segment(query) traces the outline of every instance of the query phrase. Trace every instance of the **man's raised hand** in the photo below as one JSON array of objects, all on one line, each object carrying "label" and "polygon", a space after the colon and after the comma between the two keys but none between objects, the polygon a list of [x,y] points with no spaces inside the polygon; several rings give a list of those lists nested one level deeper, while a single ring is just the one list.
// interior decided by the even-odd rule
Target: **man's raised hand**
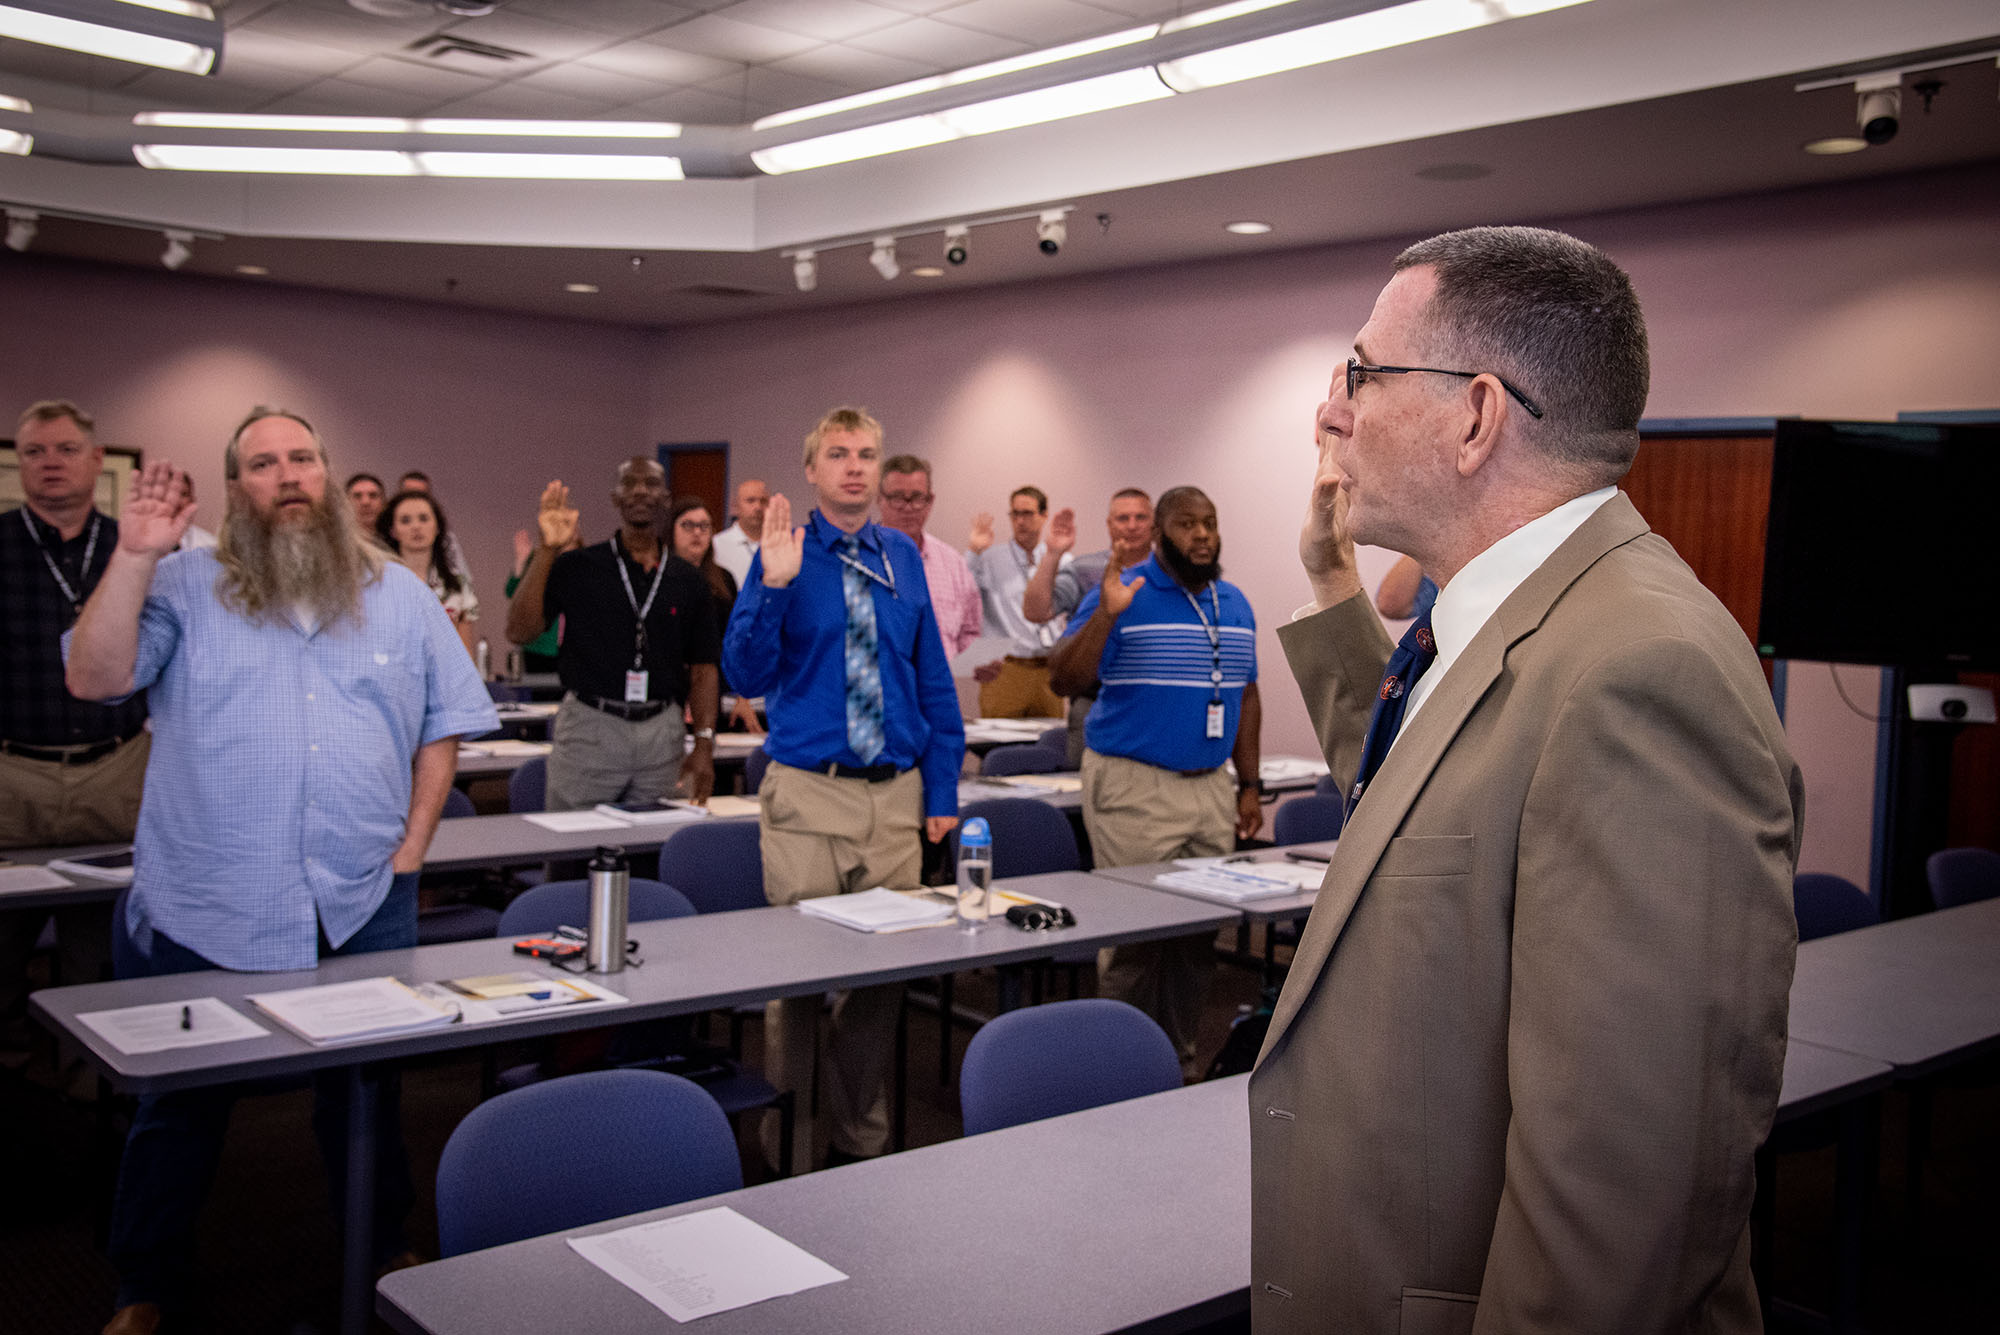
[{"label": "man's raised hand", "polygon": [[135,478],[120,517],[119,550],[156,559],[175,551],[186,532],[197,509],[189,476],[166,461],[160,460],[147,464]]},{"label": "man's raised hand", "polygon": [[557,479],[546,485],[541,497],[537,520],[542,545],[560,551],[575,539],[578,529],[579,511],[570,505],[569,489]]},{"label": "man's raised hand", "polygon": [[770,498],[759,548],[762,565],[762,581],[767,587],[782,588],[789,584],[799,573],[802,563],[802,551],[805,529],[792,527],[789,500],[779,493]]}]

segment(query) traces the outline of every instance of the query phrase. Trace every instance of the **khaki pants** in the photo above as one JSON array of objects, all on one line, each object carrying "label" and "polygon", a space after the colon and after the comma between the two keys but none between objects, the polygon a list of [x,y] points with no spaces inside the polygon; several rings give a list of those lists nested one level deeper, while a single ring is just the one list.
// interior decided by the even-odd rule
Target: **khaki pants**
[{"label": "khaki pants", "polygon": [[[829,776],[773,762],[761,783],[761,851],[767,900],[774,905],[876,887],[911,888],[920,884],[923,795],[921,775],[914,769],[884,783]],[[834,998],[821,1103],[830,1117],[829,1143],[846,1154],[868,1156],[883,1153],[888,1140],[887,1082],[903,985],[891,984],[847,990]],[[820,998],[799,996],[767,1003],[765,1077],[779,1088],[799,1091],[793,1163],[809,1165],[812,1145],[812,1088]],[[778,1125],[775,1116],[765,1121],[764,1150],[773,1165],[778,1161]]]},{"label": "khaki pants", "polygon": [[601,802],[653,802],[674,793],[684,753],[684,725],[682,705],[673,703],[654,717],[636,722],[605,713],[566,695],[560,705],[551,729],[552,747],[547,766],[546,806],[549,811],[586,810]]},{"label": "khaki pants", "polygon": [[998,677],[980,684],[979,705],[981,716],[991,718],[1015,718],[1044,717],[1059,719],[1064,716],[1064,701],[1050,689],[1047,661],[1037,664],[1009,657],[1002,660]]},{"label": "khaki pants", "polygon": [[[1233,850],[1236,815],[1233,781],[1225,769],[1190,777],[1130,759],[1085,750],[1082,761],[1083,814],[1096,865],[1106,867],[1225,855]],[[1202,935],[1119,946],[1106,952],[1100,968],[1100,994],[1130,1003],[1159,1022],[1174,1042],[1186,1069],[1193,1063],[1195,1040],[1213,969],[1213,932]]]},{"label": "khaki pants", "polygon": [[[110,754],[89,764],[69,766],[0,753],[0,850],[130,841],[134,833],[150,746],[150,734],[142,731]],[[50,909],[0,911],[0,1066],[18,1067],[27,1061],[34,1033],[26,1012],[27,962]],[[59,976],[64,984],[100,981],[109,965],[110,904],[85,904],[53,910],[57,931]]]}]

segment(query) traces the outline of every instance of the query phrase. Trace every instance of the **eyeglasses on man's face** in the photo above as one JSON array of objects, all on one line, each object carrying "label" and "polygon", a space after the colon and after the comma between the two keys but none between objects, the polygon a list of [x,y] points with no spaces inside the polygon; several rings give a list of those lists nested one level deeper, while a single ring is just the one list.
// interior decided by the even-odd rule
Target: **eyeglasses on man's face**
[{"label": "eyeglasses on man's face", "polygon": [[880,494],[884,504],[907,508],[914,508],[929,504],[934,499],[933,494],[927,492],[905,491],[885,491]]},{"label": "eyeglasses on man's face", "polygon": [[67,461],[78,459],[93,447],[81,441],[70,440],[46,444],[32,444],[17,446],[16,453],[20,462],[35,463],[53,455]]},{"label": "eyeglasses on man's face", "polygon": [[[1345,392],[1348,399],[1353,401],[1358,386],[1364,383],[1369,375],[1395,375],[1415,373],[1439,374],[1468,379],[1491,373],[1423,367],[1372,365],[1360,362],[1357,358],[1348,358],[1345,369]],[[1494,378],[1534,419],[1541,419],[1545,412],[1522,391],[1504,378],[1495,374]]]}]

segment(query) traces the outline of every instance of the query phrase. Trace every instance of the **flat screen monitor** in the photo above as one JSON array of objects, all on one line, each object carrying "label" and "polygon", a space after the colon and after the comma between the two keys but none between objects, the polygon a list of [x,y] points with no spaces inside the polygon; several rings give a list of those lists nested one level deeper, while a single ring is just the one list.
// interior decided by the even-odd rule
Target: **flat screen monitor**
[{"label": "flat screen monitor", "polygon": [[1773,658],[1949,669],[2000,669],[2000,425],[1779,421],[1776,428],[1758,641],[1759,652]]}]

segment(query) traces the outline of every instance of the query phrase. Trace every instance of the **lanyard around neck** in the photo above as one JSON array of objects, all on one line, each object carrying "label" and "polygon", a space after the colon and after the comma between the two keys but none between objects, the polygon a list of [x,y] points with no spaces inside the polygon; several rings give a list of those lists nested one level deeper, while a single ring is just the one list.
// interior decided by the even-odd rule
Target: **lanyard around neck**
[{"label": "lanyard around neck", "polygon": [[[842,564],[859,572],[875,583],[887,588],[893,597],[898,597],[895,573],[886,551],[882,552],[883,573],[878,573],[864,563],[840,549],[837,540],[835,554]],[[856,538],[858,550],[858,534],[843,536]]]},{"label": "lanyard around neck", "polygon": [[1214,690],[1214,700],[1219,701],[1222,697],[1222,659],[1220,649],[1220,635],[1221,617],[1218,592],[1214,581],[1210,581],[1208,589],[1215,615],[1213,624],[1201,607],[1198,598],[1183,586],[1181,590],[1193,608],[1211,646],[1212,656],[1211,682]]},{"label": "lanyard around neck", "polygon": [[[28,507],[24,505],[21,509],[23,520],[36,547],[51,575],[75,611],[80,613],[83,599],[61,571],[57,562],[52,558],[28,513]],[[80,577],[87,580],[100,530],[100,515],[92,512],[90,530],[80,566]]]},{"label": "lanyard around neck", "polygon": [[663,580],[667,556],[664,550],[660,551],[652,582],[643,604],[637,598],[626,567],[626,551],[618,534],[614,533],[612,539],[616,567],[629,605],[635,616],[635,666],[642,663],[646,645],[646,621]]}]

